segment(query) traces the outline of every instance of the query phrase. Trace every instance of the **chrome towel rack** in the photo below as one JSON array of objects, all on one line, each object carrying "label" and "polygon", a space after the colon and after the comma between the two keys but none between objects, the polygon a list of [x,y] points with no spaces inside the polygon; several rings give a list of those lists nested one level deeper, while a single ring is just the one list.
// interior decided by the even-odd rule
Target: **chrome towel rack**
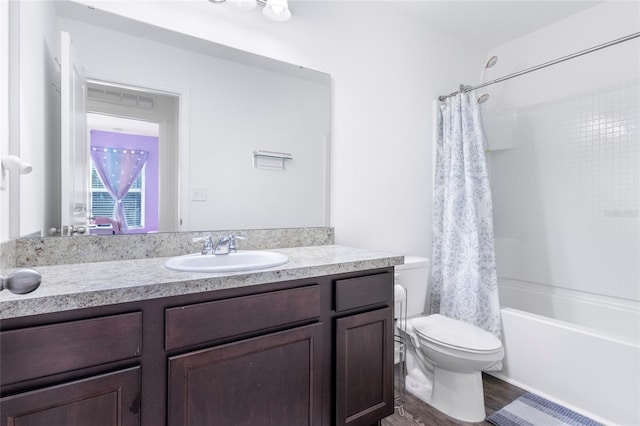
[{"label": "chrome towel rack", "polygon": [[[278,152],[259,150],[255,150],[252,154],[253,159],[252,163],[254,168],[275,168],[285,170],[285,160],[293,160],[292,154],[288,153]],[[267,162],[260,162],[260,159],[267,159]]]}]

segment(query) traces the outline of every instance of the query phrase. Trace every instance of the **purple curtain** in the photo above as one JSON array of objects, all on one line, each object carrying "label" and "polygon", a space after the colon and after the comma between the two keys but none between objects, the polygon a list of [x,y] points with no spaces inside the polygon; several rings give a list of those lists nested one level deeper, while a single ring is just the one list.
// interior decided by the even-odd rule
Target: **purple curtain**
[{"label": "purple curtain", "polygon": [[100,178],[108,192],[112,196],[115,201],[113,216],[114,219],[121,224],[121,227],[124,232],[128,231],[128,227],[125,213],[122,201],[139,175],[149,155],[147,151],[127,149],[119,149],[107,147],[96,147],[91,147],[91,157],[93,161]]}]

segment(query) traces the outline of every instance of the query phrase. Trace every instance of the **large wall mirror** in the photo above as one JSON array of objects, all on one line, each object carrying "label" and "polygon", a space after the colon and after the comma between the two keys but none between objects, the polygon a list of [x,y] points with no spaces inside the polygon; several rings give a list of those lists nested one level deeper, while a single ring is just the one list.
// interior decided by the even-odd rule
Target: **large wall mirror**
[{"label": "large wall mirror", "polygon": [[[11,237],[47,236],[51,229],[88,220],[91,233],[188,231],[192,230],[306,227],[329,226],[329,165],[331,89],[329,75],[159,28],[70,1],[12,2],[10,42],[19,61],[12,61],[11,82],[18,80],[19,93],[12,98],[11,121],[14,125],[10,138],[22,157],[33,164],[35,172],[22,178],[12,197]],[[123,198],[118,198],[118,184],[109,181],[109,176],[121,173],[131,178]],[[116,204],[124,205],[126,227],[118,219]]]}]

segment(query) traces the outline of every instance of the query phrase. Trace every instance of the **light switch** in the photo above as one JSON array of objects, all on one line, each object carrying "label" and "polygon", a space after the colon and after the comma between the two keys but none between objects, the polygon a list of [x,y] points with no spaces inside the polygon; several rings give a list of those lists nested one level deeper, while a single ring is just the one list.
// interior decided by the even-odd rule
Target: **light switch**
[{"label": "light switch", "polygon": [[207,189],[202,187],[193,187],[192,189],[192,193],[191,200],[194,201],[206,201],[207,199]]}]

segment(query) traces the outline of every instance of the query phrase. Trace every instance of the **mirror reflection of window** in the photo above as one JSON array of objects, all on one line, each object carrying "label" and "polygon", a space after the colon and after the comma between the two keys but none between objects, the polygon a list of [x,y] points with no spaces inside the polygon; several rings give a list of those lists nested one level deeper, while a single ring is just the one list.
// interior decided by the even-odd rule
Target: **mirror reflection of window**
[{"label": "mirror reflection of window", "polygon": [[[130,230],[140,230],[145,229],[145,198],[146,190],[145,183],[146,165],[140,174],[136,179],[123,200],[127,221]],[[111,218],[115,207],[115,201],[105,187],[98,174],[94,164],[91,161],[91,217],[100,217]],[[94,226],[92,228],[92,234],[109,234],[114,232],[112,223],[96,223],[94,219]]]},{"label": "mirror reflection of window", "polygon": [[[147,130],[145,135],[135,134],[135,127],[131,125],[131,119],[123,121],[116,117],[107,117],[110,125],[98,124],[96,120],[88,120],[90,124],[89,136],[91,150],[103,150],[107,147],[124,155],[121,160],[111,159],[111,173],[118,173],[127,168],[128,154],[121,153],[134,150],[145,152],[144,165],[129,188],[116,190],[112,181],[107,184],[103,181],[105,170],[99,170],[92,153],[90,198],[91,234],[149,233],[159,231],[159,211],[158,207],[159,197],[159,140],[158,136],[150,136]],[[122,207],[120,213],[124,216],[119,218],[114,195],[119,191]],[[114,128],[114,120],[120,122]],[[118,161],[124,163],[119,166]]]}]

